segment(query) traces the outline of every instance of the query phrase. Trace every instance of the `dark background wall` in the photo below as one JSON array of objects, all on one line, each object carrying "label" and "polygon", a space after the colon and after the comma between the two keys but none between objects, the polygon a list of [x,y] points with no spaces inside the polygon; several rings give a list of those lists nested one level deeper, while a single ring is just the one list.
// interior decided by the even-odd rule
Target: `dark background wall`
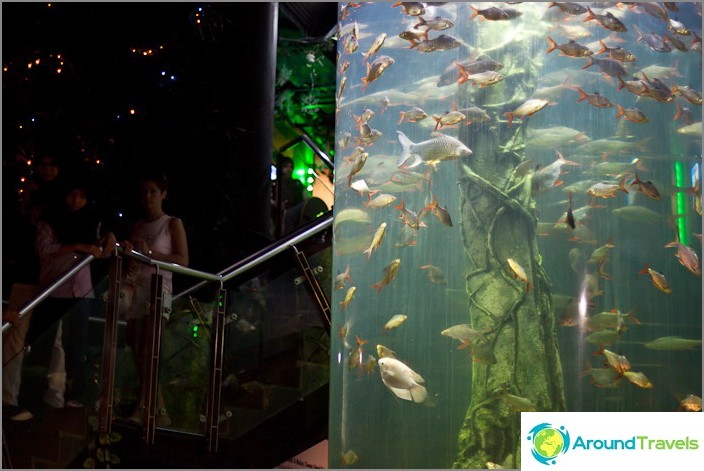
[{"label": "dark background wall", "polygon": [[[171,185],[166,211],[185,220],[193,267],[214,272],[269,243],[269,180],[272,149],[276,32],[276,7],[269,3],[93,3],[2,3],[3,119],[3,221],[12,222],[20,190],[33,176],[27,162],[47,148],[63,157],[65,172],[86,172],[95,184],[97,200],[111,226],[122,237],[138,214],[134,192],[134,176],[148,168],[158,168],[169,177]],[[12,254],[15,241],[7,224],[3,224],[3,262]]]}]

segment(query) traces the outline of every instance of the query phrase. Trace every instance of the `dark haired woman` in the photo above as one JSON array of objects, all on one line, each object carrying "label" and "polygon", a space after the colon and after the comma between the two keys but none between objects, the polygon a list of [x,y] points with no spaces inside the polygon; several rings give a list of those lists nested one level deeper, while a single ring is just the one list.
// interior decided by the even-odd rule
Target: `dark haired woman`
[{"label": "dark haired woman", "polygon": [[[134,249],[155,260],[187,266],[189,261],[186,235],[184,225],[180,219],[166,214],[163,209],[163,203],[167,195],[167,179],[162,175],[150,175],[141,179],[139,187],[141,203],[144,217],[135,223],[130,232],[129,240],[122,244],[127,253]],[[142,422],[146,396],[146,371],[149,348],[147,325],[151,284],[151,276],[156,272],[154,267],[132,261],[128,269],[128,282],[134,289],[133,300],[125,315],[127,322],[126,338],[136,361],[139,385],[139,402],[131,419]],[[164,295],[162,322],[169,319],[172,289],[172,272],[162,270]],[[170,423],[170,419],[166,411],[161,393],[159,388],[156,407],[157,411],[156,426],[167,427]]]},{"label": "dark haired woman", "polygon": [[[88,384],[86,354],[88,319],[95,304],[89,264],[52,292],[50,296],[34,310],[24,343],[33,347],[28,357],[40,358],[42,362],[49,357],[61,321],[61,341],[65,354],[66,384],[66,397],[53,397],[45,395],[45,401],[55,406],[82,407],[86,390]],[[38,223],[35,249],[40,260],[39,291],[47,287],[77,263],[81,254],[89,254],[99,258],[109,256],[115,245],[115,238],[112,233],[100,234],[101,225],[97,210],[89,202],[87,185],[75,179],[66,185],[61,207],[47,212]],[[31,411],[23,411],[14,416],[12,420],[26,420],[32,417]]]}]

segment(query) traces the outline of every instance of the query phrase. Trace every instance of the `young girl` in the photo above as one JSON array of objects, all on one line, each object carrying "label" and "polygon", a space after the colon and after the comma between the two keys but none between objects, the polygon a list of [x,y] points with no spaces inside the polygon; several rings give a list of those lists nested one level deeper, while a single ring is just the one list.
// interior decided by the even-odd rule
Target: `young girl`
[{"label": "young girl", "polygon": [[[186,234],[182,221],[178,218],[167,215],[162,207],[167,195],[167,181],[165,176],[156,174],[143,177],[140,182],[140,198],[144,217],[135,223],[131,230],[129,239],[122,244],[127,254],[133,249],[155,260],[187,266],[189,261]],[[132,260],[127,270],[127,280],[134,290],[133,300],[125,315],[127,322],[126,338],[136,361],[139,385],[139,403],[131,419],[141,422],[146,398],[145,382],[149,351],[147,325],[151,287],[151,277],[155,272],[155,268]],[[163,280],[164,296],[162,322],[169,318],[172,290],[172,272],[160,270]],[[165,427],[170,424],[170,419],[165,409],[163,399],[159,388],[157,402],[157,426]]]}]

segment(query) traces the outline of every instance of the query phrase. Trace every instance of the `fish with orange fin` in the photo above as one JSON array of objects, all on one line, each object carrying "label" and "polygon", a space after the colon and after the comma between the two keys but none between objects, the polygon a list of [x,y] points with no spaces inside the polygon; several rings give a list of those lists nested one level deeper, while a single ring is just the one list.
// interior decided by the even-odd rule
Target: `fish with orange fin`
[{"label": "fish with orange fin", "polygon": [[603,311],[588,317],[585,327],[590,331],[594,332],[608,329],[612,329],[619,332],[625,332],[627,329],[626,323],[627,321],[634,324],[641,324],[641,322],[635,315],[635,308],[623,314],[618,308],[614,308],[609,311]]},{"label": "fish with orange fin", "polygon": [[424,27],[428,30],[442,31],[453,27],[454,23],[450,19],[437,16],[435,18],[427,20],[420,16],[419,17],[420,21],[413,26],[414,29],[418,29],[420,27]]},{"label": "fish with orange fin", "polygon": [[373,237],[372,241],[370,245],[367,249],[362,252],[367,255],[367,259],[369,260],[371,256],[372,252],[376,251],[379,247],[385,235],[386,231],[386,226],[387,226],[386,222],[382,222],[376,231]]},{"label": "fish with orange fin", "polygon": [[361,53],[364,58],[365,62],[373,55],[377,53],[382,46],[387,36],[387,33],[382,33],[376,37],[369,49],[366,53]]},{"label": "fish with orange fin", "polygon": [[428,227],[422,220],[423,212],[417,213],[409,209],[405,208],[405,196],[400,205],[392,207],[401,211],[401,215],[399,217],[402,221],[406,225],[415,230],[416,230],[420,227]]},{"label": "fish with orange fin", "polygon": [[600,182],[593,185],[586,191],[588,195],[593,198],[611,198],[616,197],[616,192],[621,191],[627,194],[629,193],[625,186],[626,177],[624,175],[617,184],[613,183],[604,182]]},{"label": "fish with orange fin", "polygon": [[694,187],[686,188],[686,192],[693,196],[693,203],[695,210],[700,217],[702,214],[702,196],[700,190],[701,184],[699,178],[697,178],[693,186]]},{"label": "fish with orange fin", "polygon": [[457,66],[459,70],[459,76],[457,82],[459,85],[469,81],[475,86],[479,86],[481,89],[503,81],[504,77],[502,74],[493,70],[488,70],[472,74],[468,74],[462,66],[457,62]]},{"label": "fish with orange fin", "polygon": [[360,179],[355,181],[350,184],[350,187],[356,191],[360,196],[366,196],[370,202],[374,195],[381,190],[371,190],[368,185],[364,179]]},{"label": "fish with orange fin", "polygon": [[425,10],[424,6],[422,2],[394,2],[391,7],[402,6],[401,13],[405,14],[409,16],[419,16],[425,14]]},{"label": "fish with orange fin", "polygon": [[643,181],[639,179],[637,171],[635,171],[635,176],[634,180],[629,184],[632,186],[637,186],[637,190],[647,197],[654,200],[660,200],[661,197],[659,191],[651,181]]},{"label": "fish with orange fin", "polygon": [[674,121],[680,120],[681,124],[686,126],[690,125],[694,123],[694,117],[689,107],[685,106],[684,107],[680,106],[678,101],[675,99],[676,112],[673,118]]},{"label": "fish with orange fin", "polygon": [[648,85],[645,81],[640,79],[636,80],[628,80],[624,81],[620,76],[617,76],[618,85],[617,87],[617,91],[626,88],[629,92],[639,96],[648,96],[650,92]]},{"label": "fish with orange fin", "polygon": [[689,102],[693,104],[701,106],[702,104],[702,98],[701,94],[688,85],[678,85],[672,82],[672,94],[679,92],[681,96],[685,98]]},{"label": "fish with orange fin", "polygon": [[350,274],[350,265],[348,264],[344,272],[336,275],[335,280],[335,285],[334,290],[343,290],[347,282],[352,282]]},{"label": "fish with orange fin", "polygon": [[690,247],[681,243],[680,241],[678,232],[676,231],[676,237],[675,241],[670,242],[665,245],[666,248],[672,247],[676,247],[677,251],[675,255],[679,261],[684,267],[697,276],[701,276],[701,272],[697,253]]},{"label": "fish with orange fin", "polygon": [[339,21],[345,20],[348,16],[350,12],[350,8],[357,8],[362,5],[361,4],[361,3],[348,2],[342,6],[339,16]]},{"label": "fish with orange fin", "polygon": [[631,370],[631,365],[628,359],[624,356],[611,351],[606,349],[602,346],[598,351],[593,353],[596,355],[603,354],[605,358],[608,365],[617,372],[621,374]]},{"label": "fish with orange fin", "polygon": [[371,63],[367,63],[367,72],[366,76],[361,79],[363,85],[362,92],[364,92],[368,84],[378,79],[384,72],[387,68],[395,62],[393,58],[385,55],[380,56]]},{"label": "fish with orange fin", "polygon": [[662,291],[667,294],[670,294],[672,291],[665,277],[665,275],[651,268],[648,263],[644,263],[644,269],[638,272],[638,274],[649,274],[651,278],[652,284],[658,289]]},{"label": "fish with orange fin", "polygon": [[452,220],[447,207],[443,207],[438,204],[437,195],[435,195],[432,202],[422,209],[420,217],[422,217],[422,213],[429,211],[442,223],[447,226],[452,227]]},{"label": "fish with orange fin", "polygon": [[458,111],[448,111],[440,115],[432,115],[433,120],[435,120],[436,124],[434,131],[446,127],[452,126],[466,119],[467,117],[466,115]]},{"label": "fish with orange fin", "polygon": [[542,99],[528,99],[527,101],[520,105],[512,112],[508,112],[504,113],[508,121],[508,127],[512,126],[512,122],[516,117],[521,118],[529,117],[530,116],[541,110],[550,104],[556,104],[548,100]]},{"label": "fish with orange fin", "polygon": [[679,411],[696,412],[702,412],[702,398],[695,395],[689,394],[683,399],[679,401]]},{"label": "fish with orange fin", "polygon": [[607,97],[600,95],[597,91],[592,94],[588,94],[578,87],[577,90],[579,92],[580,96],[577,101],[578,103],[585,100],[593,106],[599,108],[609,108],[614,106]]},{"label": "fish with orange fin", "polygon": [[456,348],[463,349],[471,348],[474,340],[483,337],[485,333],[472,329],[469,324],[460,324],[445,328],[440,334],[460,341],[460,345]]},{"label": "fish with orange fin", "polygon": [[624,108],[616,103],[616,107],[618,111],[616,118],[624,117],[623,119],[639,124],[648,122],[648,118],[642,111],[635,107],[629,108]]},{"label": "fish with orange fin", "polygon": [[549,2],[547,8],[551,8],[556,6],[562,12],[571,15],[580,15],[587,12],[586,8],[579,3],[569,2]]},{"label": "fish with orange fin", "polygon": [[633,384],[641,388],[648,389],[653,388],[653,384],[651,380],[650,380],[641,372],[630,371],[626,371],[622,373],[624,377]]},{"label": "fish with orange fin", "polygon": [[471,5],[469,6],[474,11],[469,19],[471,21],[477,16],[482,16],[485,20],[495,21],[510,20],[518,17],[522,15],[522,12],[511,8],[505,8],[491,7],[484,9],[478,9]]},{"label": "fish with orange fin", "polygon": [[400,259],[396,258],[383,269],[383,275],[381,280],[370,287],[377,289],[378,293],[380,293],[383,287],[388,285],[397,277],[398,270],[400,263]]},{"label": "fish with orange fin", "polygon": [[428,117],[427,113],[422,109],[418,107],[413,107],[406,111],[401,111],[399,120],[397,124],[401,124],[404,120],[408,122],[417,122],[422,120]]},{"label": "fish with orange fin", "polygon": [[595,20],[603,27],[612,31],[621,32],[626,32],[627,28],[621,21],[610,12],[607,11],[606,14],[596,14],[592,11],[590,7],[587,7],[588,16],[582,21],[586,22],[591,20]]},{"label": "fish with orange fin", "polygon": [[507,262],[512,273],[514,277],[518,279],[522,282],[526,283],[526,293],[528,293],[533,285],[528,279],[525,269],[517,262],[511,258],[507,258]]},{"label": "fish with orange fin", "polygon": [[614,47],[608,47],[602,40],[598,40],[601,48],[596,54],[600,54],[607,53],[607,57],[622,62],[634,62],[637,60],[635,55],[630,51],[620,46]]},{"label": "fish with orange fin", "polygon": [[348,186],[352,187],[351,186],[352,182],[352,178],[359,173],[364,166],[369,154],[366,152],[364,152],[358,155],[357,155],[352,163],[352,167],[349,173],[347,178]]},{"label": "fish with orange fin", "polygon": [[393,203],[397,198],[394,196],[389,194],[383,193],[378,195],[373,199],[369,199],[369,201],[363,202],[363,205],[368,208],[376,209],[384,207],[389,205]]},{"label": "fish with orange fin", "polygon": [[430,30],[423,30],[411,29],[402,32],[398,36],[402,39],[409,41],[411,49],[415,47],[424,40],[428,41],[428,34]]},{"label": "fish with orange fin", "polygon": [[363,340],[357,335],[355,335],[356,346],[351,350],[349,358],[349,368],[354,369],[363,365],[364,350],[363,346],[368,343],[368,340]]},{"label": "fish with orange fin", "polygon": [[595,58],[592,56],[587,56],[588,63],[581,68],[586,69],[596,64],[600,68],[601,72],[605,74],[610,77],[626,76],[628,73],[621,63],[614,59],[609,58],[601,59]]},{"label": "fish with orange fin", "polygon": [[362,125],[369,122],[375,115],[374,111],[368,108],[366,108],[360,116],[357,116],[352,113],[350,113],[355,122],[355,127],[361,131]]},{"label": "fish with orange fin", "polygon": [[343,301],[340,301],[341,310],[344,311],[349,307],[349,305],[354,297],[356,291],[356,287],[352,286],[348,290]]},{"label": "fish with orange fin", "polygon": [[579,58],[592,55],[594,52],[584,45],[575,41],[574,39],[570,39],[568,43],[558,44],[548,35],[547,39],[549,46],[546,52],[547,54],[556,49],[561,51],[560,55]]}]

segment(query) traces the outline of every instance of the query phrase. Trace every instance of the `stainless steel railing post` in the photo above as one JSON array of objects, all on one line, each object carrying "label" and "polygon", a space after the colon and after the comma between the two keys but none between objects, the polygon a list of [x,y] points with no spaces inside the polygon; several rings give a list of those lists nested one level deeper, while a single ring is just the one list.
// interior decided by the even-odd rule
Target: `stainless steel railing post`
[{"label": "stainless steel railing post", "polygon": [[215,309],[213,314],[211,340],[211,361],[209,383],[209,396],[207,401],[206,414],[206,432],[208,443],[208,452],[213,453],[217,452],[218,446],[222,375],[226,318],[227,291],[221,285],[217,291]]},{"label": "stainless steel railing post", "polygon": [[145,431],[144,439],[145,443],[150,445],[154,444],[156,421],[156,413],[162,413],[157,410],[157,399],[159,392],[159,362],[162,320],[163,306],[163,276],[156,267],[157,272],[152,275],[151,284],[151,291],[149,311],[147,348],[148,356],[146,368],[146,378],[144,378],[146,389],[145,411],[144,413],[145,421],[144,425]]},{"label": "stainless steel railing post", "polygon": [[114,396],[114,386],[116,359],[118,328],[117,323],[122,274],[122,257],[117,253],[111,264],[110,271],[110,287],[106,309],[105,318],[103,350],[101,369],[101,382],[99,416],[99,433],[110,433],[112,424]]}]

